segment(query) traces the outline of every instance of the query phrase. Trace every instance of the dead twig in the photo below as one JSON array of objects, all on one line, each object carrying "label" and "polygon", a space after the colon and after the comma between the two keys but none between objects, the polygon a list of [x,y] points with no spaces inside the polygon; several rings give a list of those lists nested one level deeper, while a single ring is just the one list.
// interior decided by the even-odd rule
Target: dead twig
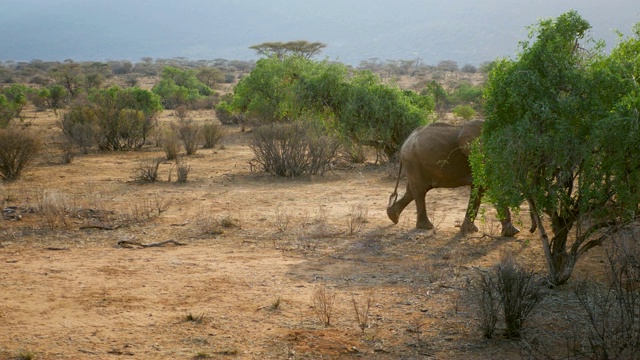
[{"label": "dead twig", "polygon": [[184,244],[172,239],[173,240],[168,240],[160,242],[153,243],[147,244],[143,244],[139,242],[126,240],[122,240],[117,242],[118,247],[129,248],[133,248],[140,247],[138,248],[158,247],[163,246],[170,243],[175,245],[178,246],[183,246],[187,244]]},{"label": "dead twig", "polygon": [[119,228],[120,226],[121,225],[116,225],[112,226],[108,225],[84,225],[86,226],[82,226],[78,229],[84,230],[85,229],[91,229],[110,230],[115,230]]}]

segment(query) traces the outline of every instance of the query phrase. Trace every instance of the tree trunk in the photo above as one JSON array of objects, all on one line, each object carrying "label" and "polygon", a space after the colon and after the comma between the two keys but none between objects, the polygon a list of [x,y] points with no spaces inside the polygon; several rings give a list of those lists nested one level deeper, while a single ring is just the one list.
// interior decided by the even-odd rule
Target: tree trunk
[{"label": "tree trunk", "polygon": [[556,215],[552,216],[552,226],[554,233],[553,238],[549,242],[549,237],[544,226],[534,203],[531,199],[527,199],[530,209],[532,219],[535,220],[539,233],[547,262],[548,273],[548,278],[551,283],[556,286],[565,284],[571,276],[579,255],[579,251],[572,251],[568,253],[566,250],[566,246],[569,230],[574,223]]}]

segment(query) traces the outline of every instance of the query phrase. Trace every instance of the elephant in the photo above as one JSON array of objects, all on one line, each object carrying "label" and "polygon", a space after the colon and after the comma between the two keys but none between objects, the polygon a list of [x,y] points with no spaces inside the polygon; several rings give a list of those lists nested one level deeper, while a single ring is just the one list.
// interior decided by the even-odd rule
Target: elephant
[{"label": "elephant", "polygon": [[[483,120],[472,120],[459,126],[438,122],[417,128],[407,138],[401,148],[400,155],[400,167],[394,191],[390,197],[387,214],[393,223],[397,224],[402,211],[411,201],[415,200],[417,212],[416,229],[433,229],[433,225],[427,215],[425,200],[427,192],[434,188],[451,188],[463,186],[471,186],[471,194],[464,220],[460,228],[461,232],[472,232],[479,231],[474,222],[478,211],[484,189],[473,184],[472,171],[469,163],[470,143],[481,134]],[[520,231],[511,222],[511,215],[508,209],[504,209],[503,213],[501,236],[514,237]],[[399,200],[397,191],[403,166],[406,172],[407,184],[405,193]]]}]

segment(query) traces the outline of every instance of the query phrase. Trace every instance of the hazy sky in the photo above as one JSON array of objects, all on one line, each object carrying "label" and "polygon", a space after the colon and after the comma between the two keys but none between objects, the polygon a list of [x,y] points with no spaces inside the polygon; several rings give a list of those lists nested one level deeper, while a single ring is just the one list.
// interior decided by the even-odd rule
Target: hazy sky
[{"label": "hazy sky", "polygon": [[518,41],[526,39],[526,26],[536,23],[539,19],[558,15],[571,9],[577,10],[593,27],[593,36],[614,45],[616,37],[612,30],[616,29],[630,35],[632,25],[640,20],[640,5],[637,0],[540,0],[518,1],[492,0],[259,0],[99,0],[0,0],[0,61],[61,60],[139,60],[143,57],[161,58],[184,57],[192,59],[211,59],[220,58],[244,60],[257,58],[249,46],[268,41],[309,40],[328,44],[320,56],[356,65],[362,60],[377,58],[381,60],[422,58],[426,64],[434,64],[441,60],[455,60],[461,65],[467,63],[476,64],[502,56],[511,56],[516,52]]}]

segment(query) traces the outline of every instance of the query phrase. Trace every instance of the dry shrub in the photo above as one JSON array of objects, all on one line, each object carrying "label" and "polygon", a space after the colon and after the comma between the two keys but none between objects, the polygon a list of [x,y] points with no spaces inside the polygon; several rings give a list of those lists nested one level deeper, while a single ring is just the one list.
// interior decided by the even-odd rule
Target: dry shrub
[{"label": "dry shrub", "polygon": [[224,131],[223,127],[217,124],[209,123],[205,123],[202,128],[202,136],[204,140],[203,148],[208,149],[214,148],[221,140],[224,135]]},{"label": "dry shrub", "polygon": [[495,330],[500,310],[501,310],[506,328],[504,333],[507,338],[515,338],[520,337],[524,322],[528,319],[532,312],[541,302],[545,294],[541,285],[533,272],[526,270],[516,263],[511,256],[505,254],[497,266],[487,273],[481,273],[477,289],[479,293],[477,297],[480,307],[480,328],[485,338],[491,338]]},{"label": "dry shrub", "polygon": [[539,305],[545,294],[542,290],[540,283],[536,278],[534,272],[526,270],[516,263],[511,256],[505,256],[498,265],[495,272],[497,277],[497,282],[498,290],[503,307],[503,313],[506,326],[505,336],[509,338],[519,337],[524,323],[528,318],[533,310]]},{"label": "dry shrub", "polygon": [[174,130],[169,129],[165,131],[162,137],[161,142],[163,150],[165,153],[167,160],[173,160],[177,158],[180,151],[180,139]]},{"label": "dry shrub", "polygon": [[64,164],[70,164],[73,160],[75,157],[75,151],[73,143],[67,139],[64,139],[60,146],[61,155],[61,159]]},{"label": "dry shrub", "polygon": [[52,230],[60,224],[67,226],[67,215],[71,209],[70,200],[66,195],[57,191],[50,191],[46,190],[38,193],[37,196],[38,206],[37,211],[44,217],[44,222],[48,228]]},{"label": "dry shrub", "polygon": [[610,280],[608,286],[585,281],[579,282],[574,286],[574,291],[588,320],[588,325],[587,329],[575,334],[573,351],[576,358],[601,359],[638,359],[640,352],[640,246],[634,230],[614,240],[608,255],[608,269]]},{"label": "dry shrub", "polygon": [[488,273],[480,273],[477,286],[477,297],[480,313],[479,321],[478,325],[484,337],[489,339],[492,338],[495,332],[499,318],[500,308],[500,296],[496,290],[497,286],[495,282],[495,275]]},{"label": "dry shrub", "polygon": [[288,212],[284,211],[279,207],[277,207],[275,211],[275,223],[277,228],[279,232],[284,233],[290,224],[291,218],[290,214]]},{"label": "dry shrub", "polygon": [[0,179],[10,181],[18,179],[22,173],[35,159],[40,152],[41,148],[41,142],[38,137],[31,132],[26,128],[22,128],[15,126],[10,126],[4,129],[0,129]]},{"label": "dry shrub", "polygon": [[174,130],[178,135],[183,144],[185,151],[187,155],[194,155],[197,151],[198,145],[200,141],[201,135],[201,127],[196,124],[192,119],[188,118],[180,121],[175,127],[174,125]]},{"label": "dry shrub", "polygon": [[296,123],[276,124],[265,125],[253,130],[254,137],[250,146],[255,156],[254,162],[258,164],[265,172],[284,177],[296,177],[306,174],[313,175],[318,174],[323,175],[330,163],[336,157],[339,143],[336,138],[309,124],[297,122]]},{"label": "dry shrub", "polygon": [[354,234],[362,232],[365,228],[368,221],[368,210],[365,204],[359,204],[357,205],[353,205],[350,207],[350,211],[347,217],[348,224],[349,234]]},{"label": "dry shrub", "polygon": [[352,294],[352,303],[354,311],[355,319],[360,329],[364,333],[365,329],[370,326],[370,311],[374,301],[372,294],[366,294],[362,302],[357,300],[355,294]]},{"label": "dry shrub", "polygon": [[134,170],[134,180],[141,182],[156,182],[158,179],[158,172],[159,166],[163,160],[162,158],[151,158],[139,161],[138,165]]},{"label": "dry shrub", "polygon": [[349,141],[344,141],[341,147],[341,152],[344,159],[350,163],[361,164],[365,163],[368,157],[371,149],[366,146]]},{"label": "dry shrub", "polygon": [[188,178],[188,174],[190,173],[191,169],[191,165],[190,165],[182,159],[177,157],[176,162],[177,183],[186,183]]},{"label": "dry shrub", "polygon": [[336,296],[336,293],[332,290],[326,287],[327,286],[323,284],[314,287],[312,295],[312,299],[313,309],[317,317],[323,325],[323,326],[327,327],[331,325],[331,321],[333,314]]},{"label": "dry shrub", "polygon": [[146,195],[145,196],[136,198],[136,200],[131,202],[129,208],[129,219],[133,222],[142,222],[150,220],[159,216],[169,208],[173,201],[172,199],[164,197],[156,193]]}]

